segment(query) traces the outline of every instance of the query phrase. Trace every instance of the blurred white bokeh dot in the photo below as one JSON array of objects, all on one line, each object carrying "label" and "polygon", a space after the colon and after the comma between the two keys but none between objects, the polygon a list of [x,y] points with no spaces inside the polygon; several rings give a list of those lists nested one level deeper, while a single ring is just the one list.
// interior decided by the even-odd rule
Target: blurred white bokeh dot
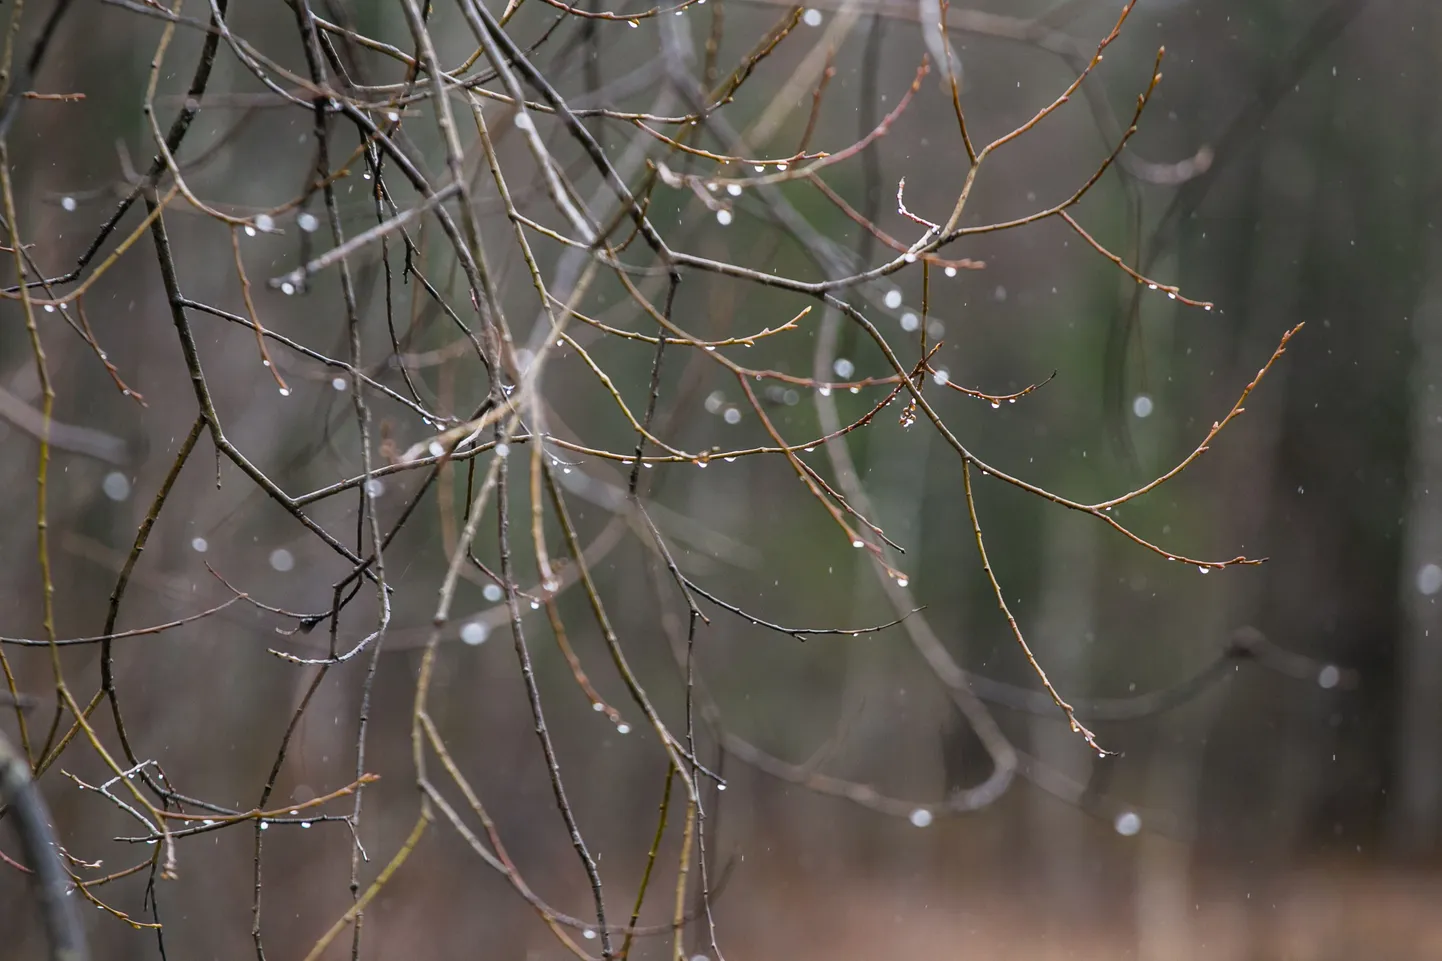
[{"label": "blurred white bokeh dot", "polygon": [[115,471],[106,475],[102,483],[102,489],[105,495],[110,499],[117,502],[125,500],[129,495],[131,488],[128,478],[122,473]]}]

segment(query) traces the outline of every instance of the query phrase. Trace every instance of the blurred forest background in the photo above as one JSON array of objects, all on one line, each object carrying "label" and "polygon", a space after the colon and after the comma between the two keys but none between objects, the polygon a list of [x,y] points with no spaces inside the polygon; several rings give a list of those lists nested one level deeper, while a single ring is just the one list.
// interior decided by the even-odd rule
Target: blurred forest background
[{"label": "blurred forest background", "polygon": [[[903,395],[862,427],[801,456],[901,545],[855,550],[780,454],[646,464],[643,495],[682,576],[760,620],[812,629],[897,624],[879,632],[795,639],[704,601],[693,654],[696,754],[727,786],[700,775],[706,877],[693,853],[684,935],[670,937],[687,782],[676,778],[668,821],[634,957],[823,958],[1415,959],[1442,957],[1442,633],[1442,294],[1442,7],[1422,0],[1141,0],[1076,96],[981,165],[961,226],[1004,222],[1066,200],[1112,152],[1165,45],[1161,80],[1125,150],[1070,214],[1101,244],[1182,300],[1138,284],[1057,218],[951,242],[938,256],[984,261],[984,269],[905,268],[840,290],[911,366],[939,339],[925,395],[966,448],[997,468],[1084,504],[1135,490],[1190,455],[1295,326],[1306,323],[1206,453],[1164,486],[1109,513],[1140,536],[1191,559],[1268,558],[1215,570],[1171,562],[1088,517],[973,471],[976,511],[1005,600],[1050,679],[1112,756],[1099,758],[1040,689],[978,559],[959,458],[925,416],[902,426]],[[406,519],[384,553],[390,620],[356,657],[326,667],[328,623],[302,633],[286,611],[326,612],[352,565],[263,492],[202,433],[130,574],[115,632],[190,618],[235,598],[218,576],[252,598],[163,632],[115,639],[111,672],[129,747],[179,793],[237,812],[307,804],[373,773],[362,794],[176,839],[176,880],[160,880],[136,815],[91,789],[114,775],[81,733],[38,780],[78,880],[143,868],[76,896],[95,958],[302,958],[341,917],[365,891],[408,840],[421,807],[412,755],[416,689],[447,564],[496,453],[380,475],[305,508],[345,546],[368,555],[367,502],[383,531]],[[266,65],[288,103],[221,44],[203,97],[186,102],[205,33],[182,23],[165,52],[153,100],[159,130],[199,106],[182,150],[188,188],[233,226],[174,196],[163,215],[183,296],[233,315],[186,311],[225,436],[291,497],[365,473],[349,373],[270,339],[264,366],[250,320],[332,359],[351,356],[345,297],[333,264],[286,291],[270,283],[336,246],[319,191],[311,95]],[[929,51],[932,67],[884,135],[823,171],[827,188],[906,246],[926,230],[897,209],[941,222],[968,172],[930,0],[829,0],[792,11],[769,0],[712,0],[636,20],[582,18],[527,0],[504,28],[573,106],[685,114],[675,59],[711,89],[784,17],[796,22],[694,145],[774,161],[857,144],[899,105]],[[87,270],[136,230],[138,239],[75,303],[33,312],[55,391],[46,519],[59,639],[103,635],[117,575],[198,414],[142,200]],[[16,82],[83,100],[23,99],[6,134],[18,233],[47,277],[68,271],[157,155],[145,97],[168,6],[79,0],[59,25],[33,81],[19,72],[51,7],[27,5],[15,43]],[[621,679],[570,563],[549,591],[530,540],[535,444],[514,442],[509,456],[518,605],[567,797],[605,890],[612,925],[628,919],[656,831],[668,756]],[[794,377],[753,388],[776,429],[797,444],[862,417],[897,381],[875,340],[813,297],[703,270],[684,270],[670,316],[695,338],[742,338],[811,312],[753,347],[666,348],[654,432],[685,452],[748,450],[773,443],[736,379],[708,353]],[[428,713],[531,891],[562,913],[594,920],[593,890],[557,806],[501,588],[469,567],[434,646]],[[686,604],[625,497],[637,435],[572,343],[547,357],[544,430],[615,458],[546,446],[621,646],[662,719],[687,742]],[[674,250],[808,282],[828,276],[819,248],[860,269],[900,257],[805,180],[708,192],[705,178],[756,172],[677,152],[622,119],[584,121],[633,188],[648,156],[680,179],[652,183],[647,214]],[[493,388],[468,339],[403,270],[410,257],[395,231],[349,257],[376,467],[473,416]],[[440,817],[324,956],[560,958],[568,952],[511,884]],[[0,635],[21,709],[0,700],[0,733],[39,746],[56,710],[34,518],[44,398],[21,301],[0,303],[0,463],[11,519],[0,534]],[[1072,84],[1122,9],[1103,0],[969,0],[946,10],[968,130],[979,146],[1025,122]],[[624,212],[562,120],[480,100],[520,211],[569,236],[523,134],[536,133],[602,224]],[[452,97],[481,235],[523,369],[546,338],[536,293],[459,92]],[[346,237],[378,222],[370,173],[351,118],[331,113],[328,164]],[[232,4],[227,27],[276,65],[309,77],[295,3]],[[638,416],[646,410],[655,347],[574,321],[569,329]],[[433,99],[389,109],[374,95],[365,111],[443,184],[449,175]],[[433,217],[408,222],[418,268],[467,324],[481,309]],[[0,863],[0,922],[7,958],[46,957],[27,875]],[[401,0],[334,0],[313,13],[410,54],[415,48]],[[604,269],[575,308],[610,327],[655,337],[657,325]],[[439,62],[463,65],[478,47],[458,3],[428,12]],[[68,686],[82,705],[104,682],[97,644],[59,648]],[[365,84],[405,83],[403,63],[330,35]],[[366,583],[338,623],[342,652],[378,630],[376,589]],[[531,230],[540,275],[572,284],[588,259]],[[499,562],[493,497],[474,550],[491,571]],[[128,769],[110,707],[93,713],[95,736]],[[595,693],[583,692],[550,633],[558,620]],[[553,560],[569,553],[544,497],[538,503]],[[450,780],[443,789],[481,839],[487,831]],[[654,305],[666,297],[665,272],[635,276]],[[131,397],[72,328],[87,325]],[[601,956],[596,930],[567,929],[577,950]],[[387,159],[399,208],[421,203]],[[946,389],[945,381],[1002,396],[996,403]],[[212,10],[194,0],[179,11],[203,26]],[[641,239],[623,259],[655,266]]]}]

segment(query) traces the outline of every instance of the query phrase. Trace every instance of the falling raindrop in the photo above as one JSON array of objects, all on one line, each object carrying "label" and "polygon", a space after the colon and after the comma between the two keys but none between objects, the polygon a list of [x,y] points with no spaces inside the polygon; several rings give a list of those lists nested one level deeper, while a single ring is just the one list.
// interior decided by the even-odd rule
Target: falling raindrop
[{"label": "falling raindrop", "polygon": [[939,386],[946,386],[949,382],[949,372],[945,369],[938,369],[933,374],[933,382]]},{"label": "falling raindrop", "polygon": [[286,548],[277,548],[270,553],[269,560],[270,566],[275,570],[283,573],[291,571],[294,566],[294,557]]},{"label": "falling raindrop", "polygon": [[318,219],[312,214],[308,212],[303,212],[297,218],[297,226],[304,232],[310,233],[318,229],[319,223]]},{"label": "falling raindrop", "polygon": [[295,287],[290,281],[284,281],[280,286],[280,290],[284,295],[289,296],[295,294]]},{"label": "falling raindrop", "polygon": [[727,424],[735,425],[741,421],[742,417],[741,411],[735,407],[728,407],[723,414],[723,418]]},{"label": "falling raindrop", "polygon": [[1321,668],[1318,674],[1317,681],[1318,685],[1324,689],[1331,689],[1336,687],[1340,682],[1341,677],[1339,669],[1334,665],[1329,664]]},{"label": "falling raindrop", "polygon": [[199,553],[205,553],[208,549],[208,541],[204,538],[198,536],[192,539],[191,545],[194,550]]},{"label": "falling raindrop", "polygon": [[384,493],[385,487],[384,482],[378,478],[372,478],[366,481],[365,488],[366,492],[370,497],[375,498],[379,497]]},{"label": "falling raindrop", "polygon": [[337,391],[344,391],[347,387],[347,382],[345,378],[340,376],[338,376],[332,379],[332,387]]},{"label": "falling raindrop", "polygon": [[1134,415],[1139,418],[1146,418],[1153,412],[1154,406],[1153,400],[1149,395],[1143,394],[1139,394],[1134,399],[1132,407]]},{"label": "falling raindrop", "polygon": [[733,217],[731,211],[726,209],[717,210],[716,217],[717,221],[723,226],[731,224]]},{"label": "falling raindrop", "polygon": [[918,329],[920,325],[920,321],[917,315],[911,312],[906,312],[901,315],[900,320],[900,325],[903,331],[912,332]]},{"label": "falling raindrop", "polygon": [[488,601],[494,603],[500,601],[504,593],[500,586],[491,582],[482,589],[483,597]]},{"label": "falling raindrop", "polygon": [[819,10],[813,9],[807,9],[803,16],[803,22],[807,25],[813,27],[819,26],[823,20],[823,15]]},{"label": "falling raindrop", "polygon": [[498,443],[495,448],[495,453],[497,457],[502,458],[508,457],[510,450],[509,444],[504,443]]},{"label": "falling raindrop", "polygon": [[933,820],[933,816],[931,812],[924,808],[917,808],[910,813],[909,820],[912,825],[919,828],[923,828],[929,826]]},{"label": "falling raindrop", "polygon": [[901,292],[895,288],[887,292],[884,297],[884,301],[886,308],[895,309],[901,306],[903,299]]},{"label": "falling raindrop", "polygon": [[60,204],[63,210],[67,212],[72,212],[76,210],[78,206],[76,199],[71,196],[66,196],[61,199]]},{"label": "falling raindrop", "polygon": [[461,641],[470,646],[478,646],[486,641],[489,631],[487,626],[484,622],[472,621],[463,625],[460,631]]},{"label": "falling raindrop", "polygon": [[254,224],[257,230],[261,232],[269,232],[274,229],[274,220],[270,215],[262,213],[258,215],[254,218]]},{"label": "falling raindrop", "polygon": [[854,364],[848,359],[843,357],[835,360],[833,364],[833,370],[838,377],[844,379],[850,378],[854,372]]}]

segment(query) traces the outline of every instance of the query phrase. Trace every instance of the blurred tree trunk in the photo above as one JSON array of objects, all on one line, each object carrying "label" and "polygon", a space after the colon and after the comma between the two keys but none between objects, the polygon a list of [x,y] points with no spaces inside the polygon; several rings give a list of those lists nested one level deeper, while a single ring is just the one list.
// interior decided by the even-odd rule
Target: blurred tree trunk
[{"label": "blurred tree trunk", "polygon": [[1400,575],[1402,634],[1398,641],[1400,716],[1396,749],[1397,787],[1390,842],[1399,854],[1414,854],[1434,850],[1438,841],[1439,813],[1442,809],[1442,629],[1434,639],[1430,631],[1442,628],[1437,603],[1442,578],[1442,464],[1442,318],[1442,239],[1434,234],[1428,257],[1428,278],[1412,318],[1411,447]]},{"label": "blurred tree trunk", "polygon": [[[955,711],[942,688],[909,647],[899,648],[862,642],[848,647],[847,689],[842,708],[845,730],[848,776],[890,786],[896,795],[925,801],[944,797],[946,784],[942,756],[946,727]],[[899,566],[920,581],[917,559],[924,553],[927,466],[934,439],[929,432],[906,430],[883,421],[883,429],[874,431],[856,470],[870,502],[870,512],[892,538],[908,549],[909,555],[899,559]],[[884,619],[887,611],[885,596],[877,585],[877,569],[871,562],[856,564],[847,624]],[[945,854],[937,846],[915,851],[916,863],[896,860],[903,856],[888,844],[883,833],[873,833],[867,841],[881,845],[872,851],[871,864],[889,862],[915,871]],[[957,659],[966,644],[954,624],[937,617],[932,623]],[[914,747],[904,751],[896,749],[898,736],[905,736]]]},{"label": "blurred tree trunk", "polygon": [[[1434,639],[1430,631],[1442,628],[1436,601],[1442,584],[1442,420],[1442,242],[1435,221],[1426,218],[1424,235],[1427,248],[1420,290],[1411,317],[1410,444],[1399,575],[1401,619],[1397,650],[1399,708],[1395,752],[1396,786],[1387,839],[1397,854],[1413,855],[1436,851],[1442,810],[1442,629]],[[1420,153],[1429,163],[1418,187],[1433,201],[1442,194],[1442,177],[1436,165],[1442,154],[1436,123],[1439,115],[1433,90],[1424,106],[1434,121],[1419,125]],[[1435,40],[1442,37],[1442,20],[1434,11],[1422,27]],[[1430,63],[1419,65],[1424,69],[1435,69],[1435,52]],[[1430,203],[1417,205],[1428,211],[1436,208]]]},{"label": "blurred tree trunk", "polygon": [[[1220,320],[1228,325],[1212,343],[1222,375],[1200,395],[1211,409],[1197,414],[1199,424],[1219,418],[1302,311],[1301,299],[1316,224],[1323,165],[1313,160],[1312,145],[1326,138],[1331,102],[1326,96],[1312,98],[1278,114],[1248,164],[1238,197],[1225,204],[1236,210],[1229,283],[1215,294],[1226,306]],[[1252,397],[1247,413],[1216,446],[1219,463],[1211,505],[1219,536],[1207,546],[1215,556],[1266,556],[1286,394],[1287,368],[1280,364],[1269,371],[1263,394]],[[1137,902],[1139,958],[1185,959],[1196,955],[1196,945],[1206,940],[1213,958],[1245,952],[1246,931],[1210,931],[1201,938],[1194,922],[1198,893],[1193,875],[1195,847],[1148,835],[1139,846]],[[1246,890],[1267,878],[1285,859],[1299,831],[1313,771],[1304,725],[1290,725],[1271,741],[1254,744],[1244,762],[1256,766],[1256,777],[1239,786],[1231,802],[1272,814],[1256,823],[1251,857],[1231,895],[1244,907]],[[1261,714],[1254,689],[1234,683],[1165,720],[1161,718],[1148,777],[1148,803],[1193,824],[1204,813],[1199,794],[1205,775],[1209,743],[1225,739],[1229,716],[1244,715],[1252,725]],[[1214,651],[1232,628],[1266,620],[1268,571],[1240,567],[1198,589],[1194,630],[1178,637]],[[1177,269],[1183,269],[1191,254],[1186,240],[1178,246]]]},{"label": "blurred tree trunk", "polygon": [[[1070,512],[1050,511],[1043,534],[1040,614],[1034,634],[1037,653],[1061,691],[1089,691],[1088,677],[1094,638],[1100,562],[1098,540],[1104,531],[1092,519]],[[1063,932],[1091,911],[1094,888],[1079,881],[1086,876],[1087,845],[1078,826],[1085,816],[1042,791],[1025,792],[1031,828],[1028,832],[1046,889],[1048,923]],[[1031,751],[1042,764],[1058,769],[1080,782],[1088,781],[1091,757],[1077,749],[1077,738],[1059,713],[1033,717],[1029,729]]]}]

